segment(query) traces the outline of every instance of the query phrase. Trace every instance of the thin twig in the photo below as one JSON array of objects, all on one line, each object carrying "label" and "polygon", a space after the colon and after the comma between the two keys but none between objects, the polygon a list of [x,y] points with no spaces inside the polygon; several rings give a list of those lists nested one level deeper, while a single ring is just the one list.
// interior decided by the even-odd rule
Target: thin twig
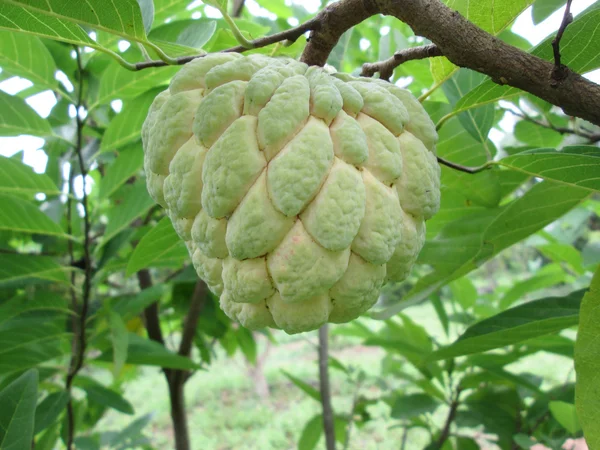
[{"label": "thin twig", "polygon": [[[319,27],[320,22],[317,18],[313,18],[295,27],[275,34],[250,41],[251,49],[261,48],[282,41],[289,41],[294,42],[301,36],[308,31],[314,30]],[[134,64],[134,70],[141,70],[152,67],[160,67],[170,65],[163,61],[158,59],[153,61],[147,61]],[[174,59],[176,65],[183,65],[195,59],[206,56],[206,54],[200,54],[202,55],[185,56]],[[243,46],[239,45],[221,51],[220,53],[241,53],[250,49]]]},{"label": "thin twig", "polygon": [[394,69],[407,61],[423,59],[442,56],[441,50],[434,44],[429,44],[424,46],[412,47],[398,51],[391,57],[385,60],[374,63],[365,63],[362,68],[361,76],[372,77],[375,73],[379,73],[382,80],[389,80],[393,74]]},{"label": "thin twig", "polygon": [[555,65],[552,76],[551,86],[556,87],[567,75],[566,67],[561,63],[560,42],[567,27],[573,20],[573,16],[570,11],[572,0],[567,0],[563,19],[555,37],[552,42]]},{"label": "thin twig", "polygon": [[572,134],[587,139],[592,143],[600,141],[600,133],[596,133],[588,132],[581,130],[574,129],[566,127],[560,127],[553,125],[550,121],[546,122],[540,121],[522,112],[518,112],[508,108],[504,108],[504,111],[508,112],[524,120],[528,121],[537,125],[544,128],[550,129],[557,132],[561,134]]},{"label": "thin twig", "polygon": [[359,399],[359,395],[362,384],[363,383],[359,380],[356,385],[356,388],[354,393],[352,405],[349,417],[349,422],[347,427],[346,432],[343,449],[346,450],[349,448],[351,433],[354,422],[354,417],[358,403]]},{"label": "thin twig", "polygon": [[[90,300],[92,275],[92,267],[90,245],[91,224],[88,203],[86,179],[87,173],[82,153],[83,141],[83,130],[86,120],[82,118],[80,109],[84,106],[83,98],[84,83],[83,79],[84,73],[79,47],[75,47],[76,59],[78,70],[78,79],[79,85],[76,109],[76,138],[75,151],[82,180],[82,203],[84,218],[84,240],[83,244],[84,275],[81,310],[78,317],[78,321],[74,320],[74,348],[75,352],[72,356],[69,371],[66,380],[66,390],[70,392],[74,380],[83,365],[87,344],[86,323]],[[73,449],[75,422],[71,399],[67,406],[68,421],[67,440],[67,450]],[[73,307],[77,306],[73,285],[75,280],[73,272],[71,278],[71,293]],[[69,225],[71,220],[71,205],[69,200],[67,209]],[[69,190],[73,188],[73,167],[71,169]],[[73,265],[73,250],[71,245],[69,249],[69,256]],[[68,232],[72,232],[70,224]]]},{"label": "thin twig", "polygon": [[323,414],[323,424],[327,450],[335,450],[335,434],[334,415],[331,400],[331,396],[328,369],[328,364],[329,360],[328,353],[328,325],[326,324],[319,329],[319,346],[318,350],[319,364],[319,374],[321,401]]},{"label": "thin twig", "polygon": [[471,167],[458,164],[445,159],[437,155],[437,161],[442,164],[455,170],[471,174],[474,174],[486,170],[492,166],[488,163],[487,163],[477,167]]},{"label": "thin twig", "polygon": [[458,386],[453,400],[450,407],[445,423],[439,438],[436,445],[436,449],[441,449],[448,438],[450,434],[450,428],[455,419],[458,408],[460,404],[459,399],[462,388]]}]

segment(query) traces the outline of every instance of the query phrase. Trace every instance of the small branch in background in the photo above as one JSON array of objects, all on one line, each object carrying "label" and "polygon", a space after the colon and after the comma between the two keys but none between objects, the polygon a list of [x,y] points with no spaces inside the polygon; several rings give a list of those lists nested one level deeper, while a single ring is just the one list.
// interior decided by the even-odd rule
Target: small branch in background
[{"label": "small branch in background", "polygon": [[535,124],[541,127],[553,130],[561,134],[572,134],[587,139],[592,143],[600,142],[600,133],[596,133],[564,127],[554,126],[550,121],[544,122],[536,119],[522,112],[518,112],[508,108],[504,108],[504,111],[508,112],[512,114],[517,117]]},{"label": "small branch in background", "polygon": [[196,333],[199,318],[205,304],[208,289],[204,281],[198,280],[196,283],[187,314],[184,321],[183,331],[178,353],[183,356],[188,357],[191,353],[192,347]]},{"label": "small branch in background", "polygon": [[455,419],[458,408],[460,404],[459,399],[462,390],[461,386],[457,387],[455,395],[450,407],[445,423],[439,438],[436,445],[436,449],[441,449],[448,438],[450,434],[450,430],[451,426]]},{"label": "small branch in background", "polygon": [[[73,317],[73,353],[71,357],[69,370],[66,380],[66,390],[70,393],[74,379],[83,366],[87,344],[86,324],[91,294],[92,271],[91,250],[91,223],[88,203],[86,179],[87,173],[82,153],[83,145],[83,129],[85,125],[85,119],[81,117],[81,108],[84,107],[83,98],[84,82],[83,78],[84,72],[79,48],[74,46],[78,72],[78,94],[76,108],[76,132],[75,153],[77,158],[82,179],[82,203],[84,219],[84,234],[83,249],[84,275],[81,310],[78,315]],[[76,427],[72,402],[70,398],[67,408],[68,421],[67,438],[67,449],[71,450],[73,446],[75,426]],[[74,288],[75,275],[72,271],[71,282],[71,297],[73,310],[77,315],[77,300]],[[67,204],[68,224],[68,232],[72,233],[71,217],[72,211],[70,196]],[[70,240],[68,250],[71,265],[75,264],[72,244]],[[73,189],[74,171],[72,167],[69,177],[69,189],[71,194]]]},{"label": "small branch in background", "polygon": [[319,329],[319,339],[318,356],[320,389],[323,419],[324,432],[327,450],[335,450],[335,432],[334,415],[331,400],[331,396],[328,369],[329,358],[328,353],[328,325],[326,324]]},{"label": "small branch in background", "polygon": [[563,19],[555,37],[552,43],[555,65],[552,75],[552,79],[551,86],[556,87],[567,75],[566,67],[561,63],[560,42],[567,27],[573,20],[573,16],[570,11],[572,0],[567,0]]},{"label": "small branch in background", "polygon": [[[320,21],[314,18],[298,26],[275,34],[250,41],[251,49],[261,48],[278,42],[287,41],[294,42],[305,33],[318,28]],[[160,67],[170,65],[161,60],[141,62],[134,65],[134,70],[141,70],[152,67]],[[175,58],[175,65],[183,65],[195,59],[206,56],[206,54],[201,55],[187,56]],[[222,53],[241,53],[250,49],[240,45],[220,51]]]},{"label": "small branch in background", "polygon": [[486,170],[492,166],[488,163],[481,166],[475,167],[470,167],[461,165],[447,160],[437,155],[437,161],[441,164],[451,168],[455,170],[471,174],[474,174]]},{"label": "small branch in background", "polygon": [[234,0],[233,5],[231,17],[238,18],[241,16],[245,4],[245,0]]},{"label": "small branch in background", "polygon": [[359,395],[362,384],[359,380],[356,385],[356,388],[354,393],[352,405],[349,417],[350,417],[346,432],[343,449],[346,450],[349,448],[351,433],[354,422],[354,416],[356,412],[356,408],[360,399]]},{"label": "small branch in background", "polygon": [[372,77],[375,73],[379,73],[381,79],[388,81],[391,77],[395,68],[408,61],[442,56],[441,50],[434,44],[431,44],[422,46],[408,48],[396,52],[393,56],[388,59],[374,63],[365,63],[362,68],[361,76]]}]

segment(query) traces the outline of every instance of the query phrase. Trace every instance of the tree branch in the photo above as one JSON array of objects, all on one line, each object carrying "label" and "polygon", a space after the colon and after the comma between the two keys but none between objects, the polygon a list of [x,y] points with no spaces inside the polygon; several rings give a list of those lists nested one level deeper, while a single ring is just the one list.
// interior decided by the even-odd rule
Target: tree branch
[{"label": "tree branch", "polygon": [[[84,225],[83,259],[84,267],[84,275],[81,310],[77,321],[74,315],[73,324],[73,341],[72,345],[73,353],[71,357],[69,370],[66,380],[66,390],[70,393],[74,379],[83,366],[87,345],[86,324],[91,294],[92,271],[91,248],[91,224],[88,203],[86,179],[87,173],[82,154],[83,144],[83,129],[85,125],[85,119],[81,117],[81,109],[84,105],[83,99],[84,83],[84,72],[79,48],[75,46],[78,80],[78,95],[76,107],[76,134],[75,151],[82,180],[82,201]],[[67,449],[72,450],[76,425],[73,408],[72,401],[70,397],[67,407]],[[77,308],[76,296],[73,284],[75,280],[74,272],[72,272],[71,281],[71,299],[73,308]],[[71,202],[69,199],[67,207],[69,232],[71,232]],[[69,189],[71,194],[73,187],[74,169],[72,166],[69,178]],[[72,243],[68,248],[71,264],[74,264],[73,250]]]},{"label": "tree branch", "polygon": [[436,156],[438,162],[441,164],[451,168],[455,170],[471,174],[473,174],[489,169],[492,165],[486,163],[486,164],[476,167],[464,166],[450,161],[443,158],[439,156]]},{"label": "tree branch", "polygon": [[374,63],[365,63],[362,68],[361,76],[372,77],[375,73],[379,73],[381,79],[388,81],[391,77],[395,68],[408,61],[428,58],[433,57],[443,56],[437,45],[431,44],[422,46],[409,48],[396,52],[393,56],[388,59]]},{"label": "tree branch", "polygon": [[326,324],[319,329],[319,345],[318,349],[319,365],[319,376],[321,400],[323,416],[323,424],[327,450],[335,450],[335,434],[334,415],[331,402],[331,396],[328,369],[329,358],[328,353],[328,325]]},{"label": "tree branch", "polygon": [[450,428],[455,419],[458,408],[460,404],[459,399],[462,388],[459,386],[456,390],[454,398],[450,406],[450,409],[448,414],[443,428],[439,438],[436,444],[436,448],[441,450],[444,444],[448,438],[450,434]]},{"label": "tree branch", "polygon": [[378,13],[394,16],[409,25],[417,35],[427,38],[437,46],[442,54],[459,67],[465,67],[490,76],[494,82],[502,85],[506,84],[531,93],[563,109],[567,114],[580,117],[600,126],[600,85],[592,82],[567,68],[563,69],[566,76],[557,83],[552,83],[554,64],[509,45],[486,32],[437,0],[341,0],[328,6],[315,17],[320,26],[313,29],[301,60],[311,65],[323,65],[342,34],[351,27]]}]

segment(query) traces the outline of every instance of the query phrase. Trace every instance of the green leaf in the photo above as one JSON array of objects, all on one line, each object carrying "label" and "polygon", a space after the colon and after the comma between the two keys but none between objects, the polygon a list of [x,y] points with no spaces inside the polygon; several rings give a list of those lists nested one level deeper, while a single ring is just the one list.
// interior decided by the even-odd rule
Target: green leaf
[{"label": "green leaf", "polygon": [[40,436],[36,441],[35,446],[35,450],[54,450],[56,447],[56,443],[59,437],[60,433],[61,424],[57,423],[56,425],[48,429],[43,433]]},{"label": "green leaf", "polygon": [[539,24],[560,8],[565,5],[565,0],[538,0],[534,2],[532,9],[532,18],[534,25]]},{"label": "green leaf", "polygon": [[149,424],[152,418],[152,414],[148,414],[133,421],[126,427],[121,431],[112,437],[107,444],[113,446],[117,444],[121,444],[139,435],[144,428]]},{"label": "green leaf", "polygon": [[9,73],[29,79],[33,84],[53,89],[57,88],[58,83],[55,78],[56,66],[51,54],[43,44],[39,38],[27,34],[11,32],[2,30],[0,33],[0,66]]},{"label": "green leaf", "polygon": [[113,348],[113,375],[116,379],[121,372],[127,359],[128,341],[129,337],[126,325],[120,315],[114,311],[110,311],[109,318],[109,323]]},{"label": "green leaf", "polygon": [[203,0],[203,3],[210,6],[214,7],[218,9],[222,12],[227,12],[228,10],[228,0]]},{"label": "green leaf", "polygon": [[524,120],[520,120],[516,125],[514,130],[514,134],[517,139],[525,144],[536,147],[546,147],[555,148],[563,141],[563,135],[551,129],[543,127],[532,122]]},{"label": "green leaf", "polygon": [[10,95],[0,90],[0,136],[17,136],[21,135],[46,136],[53,134],[51,128],[48,122],[37,114],[31,107],[18,97]]},{"label": "green leaf", "polygon": [[544,148],[526,151],[501,159],[498,164],[514,170],[520,171],[531,175],[569,185],[600,192],[600,178],[598,174],[600,166],[600,149],[592,146],[571,146],[559,151]]},{"label": "green leaf", "polygon": [[[494,105],[487,105],[474,109],[469,110],[458,115],[459,120],[464,128],[475,140],[485,144],[489,133],[493,125],[495,117],[495,110]],[[481,83],[485,77],[483,75],[468,69],[460,69],[443,85],[443,89],[451,104],[453,105],[472,89]]]},{"label": "green leaf", "polygon": [[67,283],[66,269],[61,266],[52,257],[11,254],[0,254],[0,286],[7,285],[13,285],[18,282],[28,282],[32,278]]},{"label": "green leaf", "polygon": [[71,314],[71,310],[69,309],[66,298],[56,293],[45,291],[47,292],[36,292],[36,294],[32,299],[25,295],[15,297],[0,304],[0,329],[2,324],[18,316],[34,312],[39,312],[43,311],[47,313],[49,312]]},{"label": "green leaf", "polygon": [[136,247],[128,262],[126,273],[128,276],[144,268],[151,266],[153,262],[159,260],[165,255],[175,250],[182,255],[187,255],[187,249],[173,228],[170,218],[165,215],[150,231],[144,235]]},{"label": "green leaf", "polygon": [[42,15],[16,5],[5,2],[0,2],[0,29],[16,31],[82,46],[97,47],[95,43],[80,26],[56,17]]},{"label": "green leaf", "polygon": [[581,426],[577,415],[575,406],[574,404],[561,401],[551,401],[549,404],[549,408],[552,415],[562,427],[566,429],[569,433],[574,434],[581,430]]},{"label": "green leaf", "polygon": [[154,4],[153,0],[137,0],[139,5],[145,32],[149,33],[152,27],[153,22],[154,18]]},{"label": "green leaf", "polygon": [[31,167],[22,163],[16,159],[0,156],[0,193],[4,192],[6,193],[34,195],[38,193],[53,194],[59,194],[60,190],[56,186],[52,180],[45,174],[41,174],[35,173]]},{"label": "green leaf", "polygon": [[522,281],[514,283],[512,287],[504,294],[500,301],[500,308],[505,309],[509,307],[514,303],[526,295],[532,292],[555,285],[566,280],[568,275],[559,264],[548,264],[541,269],[534,276],[529,276]]},{"label": "green leaf", "polygon": [[575,403],[578,415],[589,448],[600,448],[600,429],[598,425],[600,421],[600,385],[597,380],[600,372],[600,329],[598,325],[600,321],[600,267],[595,273],[589,289],[584,298],[581,305],[579,328],[575,348],[575,366],[577,377],[575,395]]},{"label": "green leaf", "polygon": [[536,184],[523,195],[500,207],[492,209],[480,209],[446,224],[435,238],[427,241],[419,257],[419,262],[429,264],[434,268],[432,272],[419,279],[415,286],[403,298],[401,302],[382,311],[371,313],[372,317],[379,319],[389,318],[409,305],[419,303],[447,283],[470,272],[501,251],[544,227],[564,214],[588,196],[590,192],[583,189],[544,181]]},{"label": "green leaf", "polygon": [[60,226],[53,221],[33,204],[20,198],[4,194],[0,194],[0,230],[9,230],[18,232],[68,237],[63,231]]},{"label": "green leaf", "polygon": [[87,395],[88,401],[111,408],[123,413],[131,415],[134,414],[133,406],[117,392],[104,386],[93,379],[88,377],[78,376],[75,380],[74,385],[84,390]]},{"label": "green leaf", "polygon": [[449,346],[439,349],[431,355],[433,359],[446,359],[469,354],[478,353],[515,344],[530,339],[559,331],[577,324],[579,316],[579,307],[584,291],[580,290],[563,297],[550,297],[530,302],[505,311],[471,326],[459,339]]},{"label": "green leaf", "polygon": [[[188,358],[172,352],[159,343],[139,336],[133,333],[129,333],[129,341],[127,359],[127,364],[157,366],[165,368],[188,370],[200,369],[201,367]],[[113,351],[112,348],[107,351],[98,357],[98,360],[110,362],[114,361]]]},{"label": "green leaf", "polygon": [[120,204],[111,209],[108,214],[108,224],[105,231],[101,245],[106,244],[112,238],[128,226],[133,220],[147,212],[155,203],[147,193],[145,180],[142,179],[128,189],[123,198]]},{"label": "green leaf", "polygon": [[[122,99],[136,97],[151,89],[167,84],[173,76],[180,70],[181,66],[177,67],[165,67],[151,68],[140,71],[133,72],[124,68],[115,62],[111,62],[103,72],[101,76],[97,95],[91,103],[89,109],[94,109],[100,105],[105,104],[115,99]],[[134,49],[130,49],[128,54],[133,54],[133,57],[137,60],[141,59],[141,54]]]},{"label": "green leaf", "polygon": [[57,18],[113,33],[126,38],[132,38],[139,41],[144,41],[146,37],[140,9],[136,0],[122,0],[118,2],[107,2],[103,0],[88,0],[78,7],[74,7],[70,0],[49,0],[42,2],[34,0],[3,0],[4,2],[44,16]]},{"label": "green leaf", "polygon": [[0,448],[8,450],[30,450],[33,436],[35,412],[37,401],[38,373],[36,370],[29,370],[3,389],[0,393],[0,427]]},{"label": "green leaf", "polygon": [[474,285],[469,278],[463,277],[452,282],[449,286],[452,293],[454,299],[461,305],[463,309],[468,309],[474,305],[477,301],[478,293]]},{"label": "green leaf", "polygon": [[174,43],[188,47],[197,51],[203,47],[208,42],[215,32],[217,27],[217,22],[212,19],[190,19],[174,21],[160,26],[156,28],[149,34],[149,38],[156,42],[162,41]]},{"label": "green leaf", "polygon": [[149,108],[157,94],[164,89],[158,88],[146,92],[141,95],[126,102],[122,110],[110,123],[103,135],[100,147],[100,151],[113,151],[118,149],[126,144],[140,139],[142,126],[146,118]]},{"label": "green leaf", "polygon": [[299,439],[298,444],[298,450],[311,450],[315,449],[321,437],[323,429],[323,422],[322,415],[318,414],[311,418],[306,424]]},{"label": "green leaf", "polygon": [[411,394],[407,395],[400,395],[395,398],[391,413],[391,417],[395,419],[407,420],[426,413],[433,413],[441,403],[438,400],[426,394]]},{"label": "green leaf", "polygon": [[535,441],[528,436],[520,433],[513,436],[514,441],[519,447],[524,449],[528,449],[535,445],[537,441]]},{"label": "green leaf", "polygon": [[294,384],[309,396],[315,400],[321,402],[321,397],[320,393],[317,389],[286,371],[282,369],[282,373]]},{"label": "green leaf", "polygon": [[64,391],[55,392],[48,395],[37,407],[35,414],[35,422],[34,435],[36,435],[47,428],[53,425],[66,407],[70,397],[68,392],[63,390]]},{"label": "green leaf", "polygon": [[106,169],[104,177],[100,180],[99,197],[103,199],[110,196],[121,187],[124,183],[138,172],[142,168],[144,156],[142,146],[138,143],[127,146],[120,151],[115,161],[109,165]]},{"label": "green leaf", "polygon": [[256,363],[257,351],[257,346],[251,331],[243,327],[239,327],[235,332],[239,346],[247,360],[253,365],[257,364]]}]

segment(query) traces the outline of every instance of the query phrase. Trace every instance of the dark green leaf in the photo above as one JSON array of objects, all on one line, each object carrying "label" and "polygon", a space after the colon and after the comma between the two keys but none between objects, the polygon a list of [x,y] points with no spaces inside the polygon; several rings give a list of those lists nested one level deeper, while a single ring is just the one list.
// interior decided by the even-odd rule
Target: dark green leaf
[{"label": "dark green leaf", "polygon": [[91,378],[80,376],[75,379],[75,386],[79,387],[85,391],[87,395],[88,401],[105,406],[126,414],[134,414],[133,406],[117,392],[102,385]]},{"label": "dark green leaf", "polygon": [[532,13],[532,17],[534,25],[536,25],[540,23],[550,16],[554,12],[560,8],[565,4],[565,0],[538,0],[533,4]]},{"label": "dark green leaf", "polygon": [[33,436],[35,413],[37,400],[38,374],[36,370],[29,370],[2,390],[0,393],[0,425],[0,448],[10,450],[30,450]]},{"label": "dark green leaf", "polygon": [[41,256],[10,254],[0,254],[0,286],[5,285],[13,285],[33,278],[67,283],[66,269],[60,265],[51,257]]},{"label": "dark green leaf", "polygon": [[70,397],[67,391],[60,391],[49,394],[37,407],[35,414],[35,422],[34,435],[36,435],[55,423],[60,415],[65,409]]},{"label": "dark green leaf", "polygon": [[45,214],[37,208],[34,204],[14,196],[5,194],[0,194],[0,230],[9,230],[24,233],[51,235],[59,237],[67,237],[59,225],[54,222]]},{"label": "dark green leaf", "polygon": [[10,95],[0,90],[0,136],[17,136],[21,135],[48,136],[52,134],[52,130],[48,122],[37,114],[31,107],[18,97]]},{"label": "dark green leaf", "polygon": [[432,358],[437,359],[445,359],[463,355],[482,352],[521,342],[525,340],[552,333],[577,324],[579,308],[584,291],[580,290],[572,293],[565,297],[551,297],[530,302],[505,311],[497,315],[484,320],[472,326],[454,343],[433,353]]},{"label": "dark green leaf", "polygon": [[34,172],[32,168],[12,158],[0,156],[0,192],[16,194],[25,193],[23,194],[33,195],[37,193],[56,194],[60,193],[60,191],[51,179],[45,174],[39,174]]},{"label": "dark green leaf", "polygon": [[598,425],[600,418],[600,386],[598,382],[598,375],[600,371],[600,329],[598,325],[600,321],[600,267],[594,275],[590,288],[583,299],[581,307],[579,329],[575,349],[575,366],[577,374],[575,401],[578,414],[589,448],[600,447],[600,429]]},{"label": "dark green leaf", "polygon": [[281,372],[294,384],[309,396],[314,399],[320,402],[321,398],[320,392],[315,388],[307,383],[296,377],[284,370]]},{"label": "dark green leaf", "polygon": [[425,413],[433,413],[440,404],[438,400],[426,394],[410,394],[404,396],[400,395],[395,398],[391,413],[391,417],[396,419],[407,420]]}]

